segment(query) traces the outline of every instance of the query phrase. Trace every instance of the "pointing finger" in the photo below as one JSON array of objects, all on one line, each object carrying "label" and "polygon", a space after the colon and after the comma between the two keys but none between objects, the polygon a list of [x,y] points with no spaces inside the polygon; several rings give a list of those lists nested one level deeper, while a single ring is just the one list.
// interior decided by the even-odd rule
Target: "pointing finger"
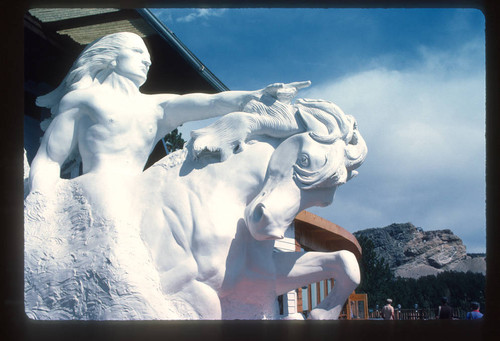
[{"label": "pointing finger", "polygon": [[303,81],[299,82],[294,82],[286,84],[287,87],[293,87],[297,89],[300,89],[308,87],[311,85],[311,81]]}]

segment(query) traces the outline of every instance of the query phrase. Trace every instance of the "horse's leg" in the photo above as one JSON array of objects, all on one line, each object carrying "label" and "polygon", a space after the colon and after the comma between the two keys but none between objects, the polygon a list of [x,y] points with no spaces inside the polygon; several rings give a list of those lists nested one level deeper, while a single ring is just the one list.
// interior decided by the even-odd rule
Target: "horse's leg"
[{"label": "horse's leg", "polygon": [[310,312],[309,319],[337,319],[348,297],[360,283],[360,271],[358,263],[353,253],[346,251],[339,251],[339,263],[340,271],[333,273],[334,283],[332,290],[328,296]]},{"label": "horse's leg", "polygon": [[345,250],[330,253],[322,252],[313,252],[301,253],[303,252],[277,253],[273,255],[276,267],[277,275],[277,283],[276,287],[278,295],[282,294],[299,287],[330,278],[334,278],[335,282],[331,292],[310,314],[310,319],[337,319],[346,300],[352,292],[360,283],[360,272],[358,263],[353,253]]}]

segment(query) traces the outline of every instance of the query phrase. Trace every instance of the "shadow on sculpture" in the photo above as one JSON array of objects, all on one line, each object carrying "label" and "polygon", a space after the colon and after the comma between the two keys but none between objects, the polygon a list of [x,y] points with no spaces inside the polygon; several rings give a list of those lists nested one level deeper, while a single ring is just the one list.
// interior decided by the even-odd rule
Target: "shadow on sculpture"
[{"label": "shadow on sculpture", "polygon": [[[309,314],[312,319],[336,319],[346,299],[359,283],[359,266],[350,251],[273,253],[274,240],[281,238],[299,212],[311,206],[325,206],[331,204],[337,187],[353,177],[366,155],[366,147],[353,117],[345,114],[333,103],[320,100],[292,100],[299,89],[308,86],[309,82],[274,84],[262,90],[247,92],[227,92],[214,95],[144,95],[137,91],[148,70],[139,68],[148,52],[135,36],[120,45],[118,53],[108,61],[110,69],[124,62],[119,71],[108,70],[88,79],[85,87],[71,90],[52,107],[56,115],[48,129],[31,169],[31,191],[25,201],[25,307],[28,317],[36,319],[277,319],[276,297],[293,289],[327,278],[336,278],[333,292]],[[184,121],[226,115],[208,127],[195,131],[184,149],[170,154],[145,171],[141,172],[152,147],[159,137]],[[59,179],[58,168],[76,149],[82,156],[84,174],[71,180]],[[108,77],[117,78],[119,72],[135,84],[125,94],[111,91],[103,98]],[[67,96],[74,101],[72,106],[64,103]],[[120,115],[124,110],[127,120],[121,121]],[[129,51],[130,46],[143,48]]]}]

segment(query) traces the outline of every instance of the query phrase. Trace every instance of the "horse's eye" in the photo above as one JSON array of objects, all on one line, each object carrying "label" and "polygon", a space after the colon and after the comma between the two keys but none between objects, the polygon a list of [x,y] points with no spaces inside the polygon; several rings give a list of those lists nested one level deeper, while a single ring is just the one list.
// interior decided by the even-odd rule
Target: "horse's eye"
[{"label": "horse's eye", "polygon": [[301,153],[298,158],[296,163],[302,167],[307,167],[311,164],[310,163],[309,155],[304,153]]}]

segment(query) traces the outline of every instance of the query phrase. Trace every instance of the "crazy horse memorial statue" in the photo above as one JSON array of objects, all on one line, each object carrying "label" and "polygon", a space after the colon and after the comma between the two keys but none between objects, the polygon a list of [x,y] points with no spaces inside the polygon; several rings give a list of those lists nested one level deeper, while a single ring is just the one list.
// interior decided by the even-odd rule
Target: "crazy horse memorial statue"
[{"label": "crazy horse memorial statue", "polygon": [[[30,168],[29,182],[30,190],[25,200],[25,311],[31,319],[51,320],[254,319],[279,319],[276,304],[277,296],[299,287],[328,278],[335,278],[333,290],[310,314],[310,319],[337,319],[345,301],[360,282],[359,265],[350,251],[273,253],[274,241],[281,238],[299,212],[311,206],[326,206],[332,203],[336,189],[357,174],[355,170],[365,159],[367,148],[354,119],[333,103],[322,100],[294,99],[299,89],[309,86],[310,82],[277,83],[256,91],[229,91],[211,95],[201,94],[174,95],[170,94],[144,95],[138,89],[145,81],[151,61],[147,49],[141,38],[131,33],[119,33],[106,36],[88,45],[75,62],[61,85],[52,92],[37,99],[37,104],[51,109],[53,116]],[[147,157],[158,140],[183,122],[221,116],[215,123],[193,132],[184,149],[171,153],[143,172]],[[64,163],[80,157],[84,174],[71,179],[60,179],[60,170]]]}]

